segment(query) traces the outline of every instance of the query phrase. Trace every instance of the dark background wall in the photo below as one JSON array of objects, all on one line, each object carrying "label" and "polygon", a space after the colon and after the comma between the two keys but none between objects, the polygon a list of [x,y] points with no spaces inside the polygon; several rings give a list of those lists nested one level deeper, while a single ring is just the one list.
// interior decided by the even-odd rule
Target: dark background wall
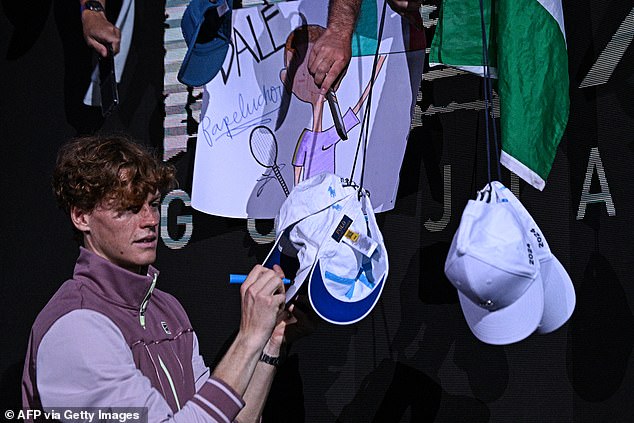
[{"label": "dark background wall", "polygon": [[[356,325],[341,327],[320,323],[311,335],[296,342],[274,385],[267,411],[268,421],[281,422],[634,422],[632,348],[634,340],[633,217],[631,171],[634,160],[634,46],[634,2],[622,1],[564,1],[569,57],[571,104],[569,124],[545,190],[540,193],[503,170],[503,182],[517,191],[571,276],[577,293],[577,307],[570,321],[558,331],[501,347],[479,343],[466,326],[454,291],[442,271],[448,247],[467,200],[486,182],[482,108],[459,106],[482,98],[480,80],[468,75],[451,75],[426,69],[401,175],[396,209],[378,216],[390,256],[390,278],[374,313]],[[19,384],[30,327],[37,313],[72,270],[77,251],[67,217],[57,210],[50,191],[50,174],[59,145],[74,134],[95,131],[124,131],[160,151],[163,138],[163,38],[166,2],[137,2],[137,29],[121,88],[122,112],[103,123],[98,111],[79,104],[91,68],[91,55],[81,39],[77,7],[74,1],[44,0],[40,4],[0,1],[0,142],[2,166],[2,215],[1,304],[0,409],[19,408]],[[167,205],[166,242],[160,243],[157,265],[162,271],[159,286],[180,298],[199,334],[202,353],[212,365],[239,324],[239,288],[228,284],[228,273],[244,273],[265,257],[271,245],[260,237],[270,233],[272,222],[205,216],[176,201]],[[180,189],[190,194],[194,138],[186,152],[172,159],[179,172]],[[192,215],[192,236],[177,249],[169,239],[184,239],[177,217]],[[595,85],[580,87],[588,75],[600,75]],[[432,7],[430,19],[438,17]]]}]

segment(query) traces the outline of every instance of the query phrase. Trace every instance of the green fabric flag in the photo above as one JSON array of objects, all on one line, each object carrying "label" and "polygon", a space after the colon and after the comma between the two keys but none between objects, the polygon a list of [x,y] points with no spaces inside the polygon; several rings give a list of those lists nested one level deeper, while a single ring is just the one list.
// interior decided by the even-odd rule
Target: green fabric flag
[{"label": "green fabric flag", "polygon": [[[501,163],[510,170],[539,190],[543,190],[568,119],[569,111],[569,92],[568,61],[561,0],[483,0],[486,32],[488,40],[490,74],[498,79],[497,90],[500,102],[500,120],[502,149]],[[482,75],[482,28],[480,10],[480,0],[443,0],[438,23],[432,43],[429,60],[431,66],[439,64],[455,67]]]}]

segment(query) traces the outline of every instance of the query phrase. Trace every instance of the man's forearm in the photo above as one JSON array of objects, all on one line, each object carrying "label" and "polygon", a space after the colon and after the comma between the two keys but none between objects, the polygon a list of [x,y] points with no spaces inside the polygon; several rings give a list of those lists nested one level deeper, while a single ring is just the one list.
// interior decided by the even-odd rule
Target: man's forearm
[{"label": "man's forearm", "polygon": [[361,0],[330,0],[329,4],[328,19],[328,29],[336,32],[342,36],[351,39],[360,10]]},{"label": "man's forearm", "polygon": [[[244,423],[259,422],[276,372],[276,366],[260,361],[261,354],[259,350],[254,356],[250,347],[246,347],[238,336],[212,374],[221,379],[239,393],[243,398],[245,405],[236,417],[235,422]],[[268,342],[263,352],[272,357],[280,357],[280,346],[275,346]]]},{"label": "man's forearm", "polygon": [[213,376],[220,379],[235,390],[240,395],[244,395],[251,380],[260,356],[261,349],[254,345],[245,337],[239,333],[220,362],[213,371]]},{"label": "man's forearm", "polygon": [[260,421],[262,414],[276,371],[276,366],[279,364],[282,353],[285,350],[283,346],[286,327],[289,322],[295,322],[295,318],[288,314],[286,318],[277,324],[269,340],[263,348],[262,353],[267,356],[259,359],[252,377],[243,396],[245,402],[245,406],[236,417],[235,421],[241,423],[255,423]]},{"label": "man's forearm", "polygon": [[259,361],[257,365],[247,389],[243,396],[243,398],[246,404],[235,419],[236,422],[243,423],[258,422],[262,414],[276,371],[276,366]]}]

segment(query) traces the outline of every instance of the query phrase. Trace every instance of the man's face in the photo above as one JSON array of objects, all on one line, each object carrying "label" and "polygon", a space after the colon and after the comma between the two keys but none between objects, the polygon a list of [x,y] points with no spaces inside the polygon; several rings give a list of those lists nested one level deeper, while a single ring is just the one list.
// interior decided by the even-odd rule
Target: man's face
[{"label": "man's face", "polygon": [[84,234],[84,243],[86,248],[117,265],[133,272],[138,273],[144,267],[154,262],[156,257],[157,238],[157,231],[159,220],[160,197],[158,192],[153,194],[148,194],[143,206],[120,210],[111,202],[105,202],[99,205],[91,213],[82,213],[82,227],[76,225]]}]

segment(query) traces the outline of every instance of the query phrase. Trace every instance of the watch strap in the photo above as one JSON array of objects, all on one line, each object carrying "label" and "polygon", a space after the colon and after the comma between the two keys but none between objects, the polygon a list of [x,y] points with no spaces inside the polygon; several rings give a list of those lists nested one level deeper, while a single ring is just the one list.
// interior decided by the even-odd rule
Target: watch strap
[{"label": "watch strap", "polygon": [[260,357],[259,360],[260,361],[273,366],[278,367],[281,363],[281,357],[276,357],[270,356],[263,352]]},{"label": "watch strap", "polygon": [[105,9],[102,3],[96,0],[87,0],[82,4],[81,8],[81,12],[88,10],[98,12],[105,12]]}]

